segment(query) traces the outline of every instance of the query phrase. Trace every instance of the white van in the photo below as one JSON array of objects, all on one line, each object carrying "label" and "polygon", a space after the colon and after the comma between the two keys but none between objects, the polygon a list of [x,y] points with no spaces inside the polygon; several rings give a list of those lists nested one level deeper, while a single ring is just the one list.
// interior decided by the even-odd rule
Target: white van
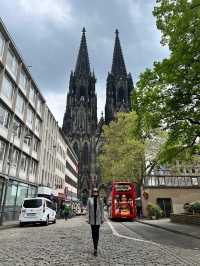
[{"label": "white van", "polygon": [[30,223],[34,224],[35,223],[40,223],[46,225],[50,224],[49,223],[49,222],[56,223],[56,213],[53,202],[45,198],[41,197],[38,197],[34,198],[25,198],[23,202],[19,219],[20,226]]}]

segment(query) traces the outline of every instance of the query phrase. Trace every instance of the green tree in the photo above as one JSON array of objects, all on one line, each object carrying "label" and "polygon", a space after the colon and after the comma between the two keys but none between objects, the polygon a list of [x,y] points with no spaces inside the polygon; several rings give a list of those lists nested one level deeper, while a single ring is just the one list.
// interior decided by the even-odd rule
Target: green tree
[{"label": "green tree", "polygon": [[161,163],[167,162],[179,156],[188,158],[194,154],[199,153],[200,123],[200,0],[157,0],[157,4],[154,9],[153,13],[157,20],[157,28],[161,31],[162,35],[161,43],[168,46],[170,51],[169,57],[160,62],[154,62],[153,70],[147,69],[141,75],[136,87],[136,90],[133,96],[133,108],[139,116],[140,124],[140,134],[147,139],[152,130],[159,128],[167,132],[167,139],[159,154]]},{"label": "green tree", "polygon": [[142,174],[142,170],[144,162],[144,146],[140,139],[137,131],[138,129],[138,118],[134,111],[129,113],[118,113],[116,120],[112,121],[110,124],[103,127],[103,133],[105,142],[102,147],[102,151],[98,159],[100,164],[102,178],[105,183],[114,180],[123,180],[140,181]]}]

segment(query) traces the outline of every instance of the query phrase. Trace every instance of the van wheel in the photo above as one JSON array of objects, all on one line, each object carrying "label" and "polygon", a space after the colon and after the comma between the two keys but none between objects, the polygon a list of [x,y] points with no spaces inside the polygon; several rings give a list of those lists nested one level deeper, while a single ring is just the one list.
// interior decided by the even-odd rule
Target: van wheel
[{"label": "van wheel", "polygon": [[56,217],[53,222],[54,225],[56,222]]},{"label": "van wheel", "polygon": [[48,226],[49,222],[49,217],[47,215],[47,218],[44,224],[46,226]]}]

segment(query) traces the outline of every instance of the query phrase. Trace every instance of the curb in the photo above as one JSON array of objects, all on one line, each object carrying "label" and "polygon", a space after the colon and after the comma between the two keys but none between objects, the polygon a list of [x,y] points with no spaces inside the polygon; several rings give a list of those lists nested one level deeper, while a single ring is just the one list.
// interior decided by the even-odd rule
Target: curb
[{"label": "curb", "polygon": [[17,228],[20,226],[16,223],[17,224],[4,225],[0,226],[0,230],[4,230],[8,229]]},{"label": "curb", "polygon": [[136,222],[143,224],[144,224],[154,227],[158,228],[174,233],[187,236],[197,239],[200,239],[200,237],[187,233],[178,231],[173,229],[167,228],[163,226],[152,224],[147,222],[139,221],[141,220],[136,220]]}]

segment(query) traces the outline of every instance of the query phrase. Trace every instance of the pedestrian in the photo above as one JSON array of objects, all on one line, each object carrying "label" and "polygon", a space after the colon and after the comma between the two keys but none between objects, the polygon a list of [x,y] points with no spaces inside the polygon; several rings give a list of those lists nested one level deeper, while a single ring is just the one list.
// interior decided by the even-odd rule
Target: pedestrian
[{"label": "pedestrian", "polygon": [[69,207],[65,202],[64,207],[64,219],[67,220],[68,219],[70,208]]},{"label": "pedestrian", "polygon": [[136,201],[137,215],[137,216],[139,219],[142,218],[142,203],[141,198],[137,198]]},{"label": "pedestrian", "polygon": [[88,222],[91,226],[92,235],[94,250],[94,256],[97,256],[97,250],[98,246],[99,234],[100,225],[103,224],[104,220],[104,216],[103,203],[102,199],[100,199],[98,190],[97,188],[93,188],[92,195],[90,198],[88,198],[87,206]]}]

